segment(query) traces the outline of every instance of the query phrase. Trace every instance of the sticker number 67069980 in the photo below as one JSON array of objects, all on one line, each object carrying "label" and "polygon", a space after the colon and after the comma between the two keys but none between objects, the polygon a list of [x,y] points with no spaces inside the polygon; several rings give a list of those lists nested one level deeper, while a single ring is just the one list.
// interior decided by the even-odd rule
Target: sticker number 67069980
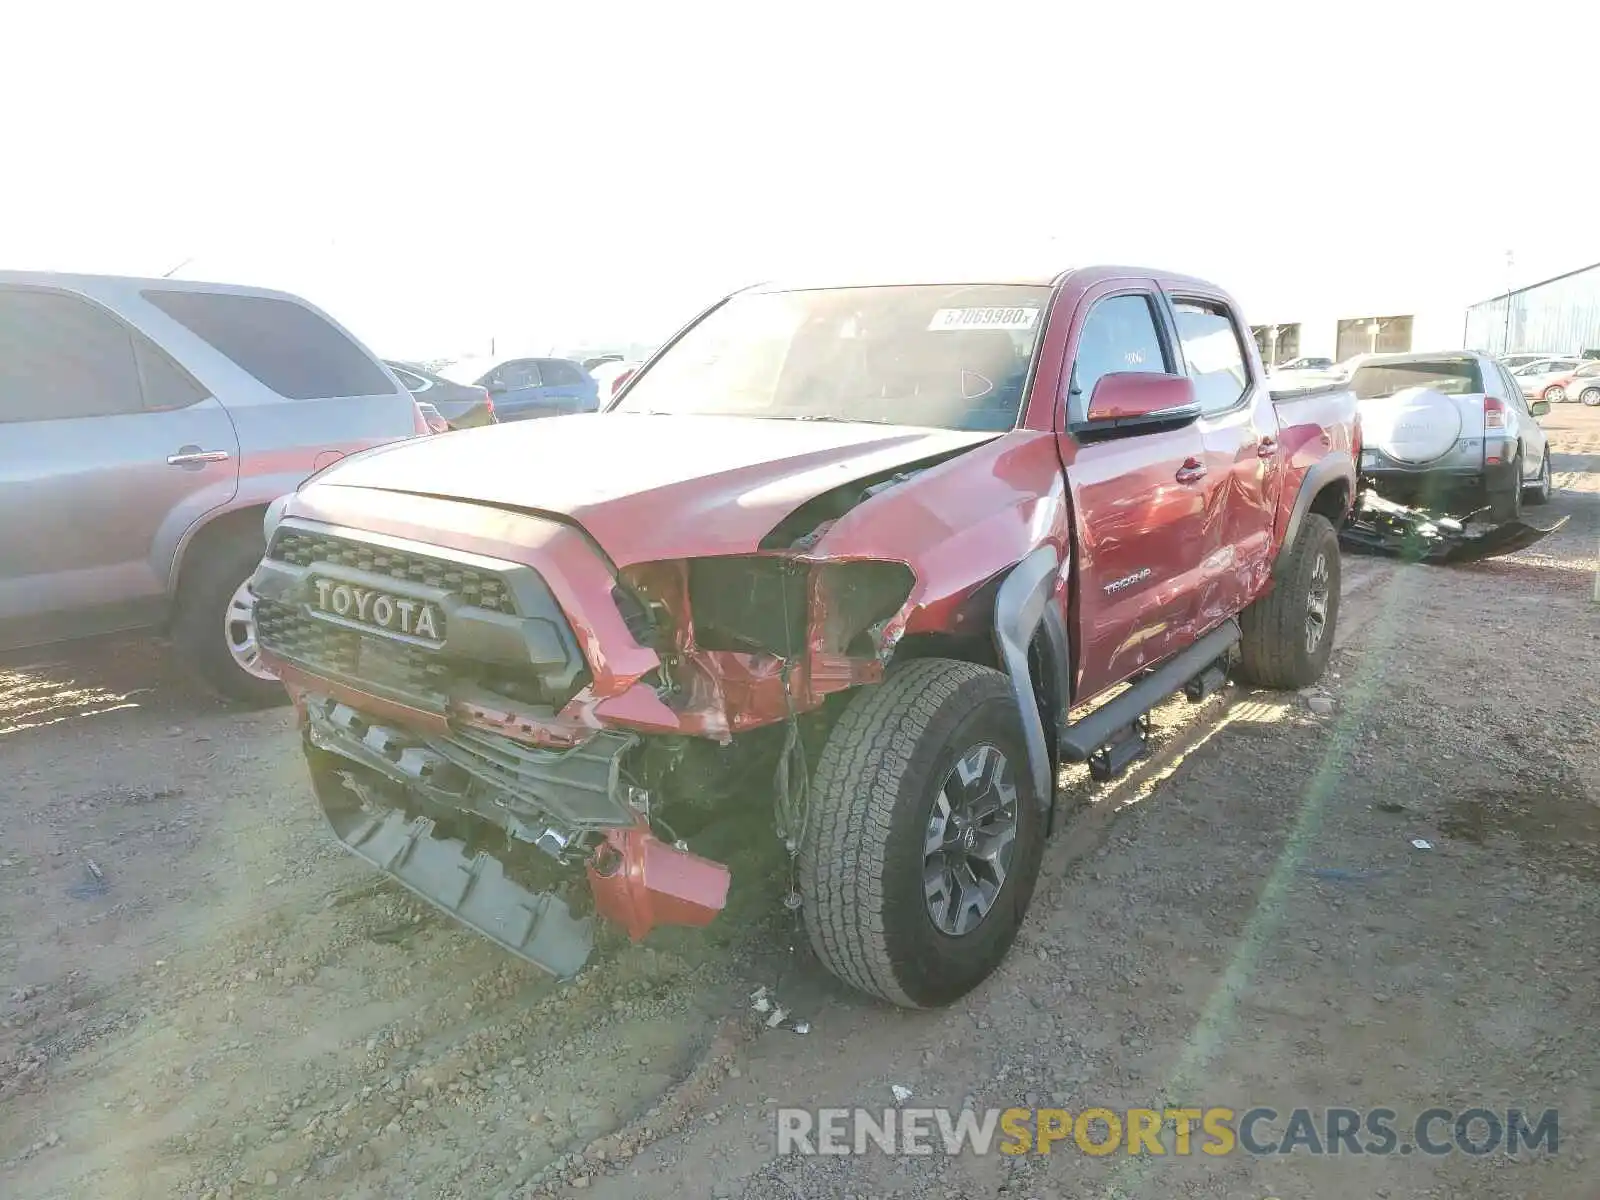
[{"label": "sticker number 67069980", "polygon": [[940,308],[933,315],[927,328],[930,331],[986,330],[1025,331],[1033,328],[1040,310],[1033,307],[1007,307]]}]

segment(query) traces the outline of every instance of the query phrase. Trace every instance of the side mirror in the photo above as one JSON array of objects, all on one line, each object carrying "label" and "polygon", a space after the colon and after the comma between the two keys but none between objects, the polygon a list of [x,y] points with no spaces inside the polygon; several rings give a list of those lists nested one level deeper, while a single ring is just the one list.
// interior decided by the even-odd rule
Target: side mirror
[{"label": "side mirror", "polygon": [[610,388],[611,397],[615,397],[636,372],[638,368],[631,368],[619,374],[613,381]]},{"label": "side mirror", "polygon": [[1538,417],[1546,415],[1552,410],[1549,401],[1539,400],[1530,405],[1530,412],[1534,417]]},{"label": "side mirror", "polygon": [[508,390],[504,382],[496,380],[485,385],[487,391],[492,395],[504,394]]},{"label": "side mirror", "polygon": [[1168,418],[1177,420],[1196,418],[1199,414],[1193,382],[1189,377],[1161,373],[1117,372],[1103,376],[1096,384],[1089,401],[1086,418],[1090,425],[1115,422],[1146,422]]}]

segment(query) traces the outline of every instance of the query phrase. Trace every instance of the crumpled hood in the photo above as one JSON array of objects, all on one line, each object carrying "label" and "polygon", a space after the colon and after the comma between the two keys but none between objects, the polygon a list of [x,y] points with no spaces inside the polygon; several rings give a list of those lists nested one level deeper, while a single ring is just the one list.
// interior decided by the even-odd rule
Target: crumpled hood
[{"label": "crumpled hood", "polygon": [[319,476],[305,490],[355,487],[430,495],[566,517],[580,523],[619,567],[644,561],[753,551],[781,519],[810,499],[839,485],[994,440],[1000,434],[894,426],[715,416],[676,416],[617,413],[577,415],[498,425],[393,443],[351,458]]}]

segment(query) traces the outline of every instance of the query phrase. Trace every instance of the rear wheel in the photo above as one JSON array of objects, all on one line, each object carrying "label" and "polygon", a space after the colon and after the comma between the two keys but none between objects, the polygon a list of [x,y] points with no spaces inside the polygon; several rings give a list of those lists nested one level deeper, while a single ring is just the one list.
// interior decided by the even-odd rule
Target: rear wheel
[{"label": "rear wheel", "polygon": [[1542,454],[1539,476],[1534,484],[1525,489],[1524,499],[1527,504],[1540,505],[1548,503],[1552,492],[1552,474],[1548,446]]},{"label": "rear wheel", "polygon": [[1567,399],[1565,388],[1560,385],[1552,385],[1546,389],[1542,394],[1542,398],[1551,403],[1561,403]]},{"label": "rear wheel", "polygon": [[287,703],[288,695],[274,673],[262,662],[254,624],[254,597],[248,583],[265,550],[260,534],[232,537],[200,552],[205,556],[193,565],[185,579],[174,622],[173,637],[187,664],[210,689],[229,699],[255,708]]},{"label": "rear wheel", "polygon": [[1522,478],[1523,466],[1523,454],[1519,447],[1513,460],[1509,474],[1511,483],[1504,489],[1489,493],[1488,499],[1491,519],[1498,524],[1519,520],[1522,514],[1523,488]]},{"label": "rear wheel", "polygon": [[1240,675],[1245,681],[1269,688],[1288,689],[1310,686],[1322,677],[1329,659],[1336,628],[1340,596],[1340,555],[1338,537],[1330,520],[1318,513],[1308,513],[1293,545],[1288,548],[1272,590],[1252,603],[1241,615]]},{"label": "rear wheel", "polygon": [[964,661],[916,659],[852,699],[829,735],[813,780],[812,810],[799,859],[806,925],[817,956],[840,980],[904,1008],[950,1004],[995,971],[1016,935],[1032,895],[1043,847],[1042,804],[1033,787],[1015,701],[1005,675]]}]

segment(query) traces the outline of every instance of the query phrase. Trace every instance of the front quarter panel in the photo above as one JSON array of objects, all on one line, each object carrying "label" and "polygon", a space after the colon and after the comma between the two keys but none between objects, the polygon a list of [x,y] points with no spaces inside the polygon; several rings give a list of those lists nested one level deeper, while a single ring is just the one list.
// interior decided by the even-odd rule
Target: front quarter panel
[{"label": "front quarter panel", "polygon": [[806,557],[825,560],[878,559],[905,562],[917,577],[907,602],[886,629],[886,639],[916,633],[986,634],[990,611],[974,602],[978,590],[1043,544],[1053,544],[1062,563],[1068,555],[1068,509],[1053,435],[1019,429],[923,472],[864,503],[834,523]]}]

